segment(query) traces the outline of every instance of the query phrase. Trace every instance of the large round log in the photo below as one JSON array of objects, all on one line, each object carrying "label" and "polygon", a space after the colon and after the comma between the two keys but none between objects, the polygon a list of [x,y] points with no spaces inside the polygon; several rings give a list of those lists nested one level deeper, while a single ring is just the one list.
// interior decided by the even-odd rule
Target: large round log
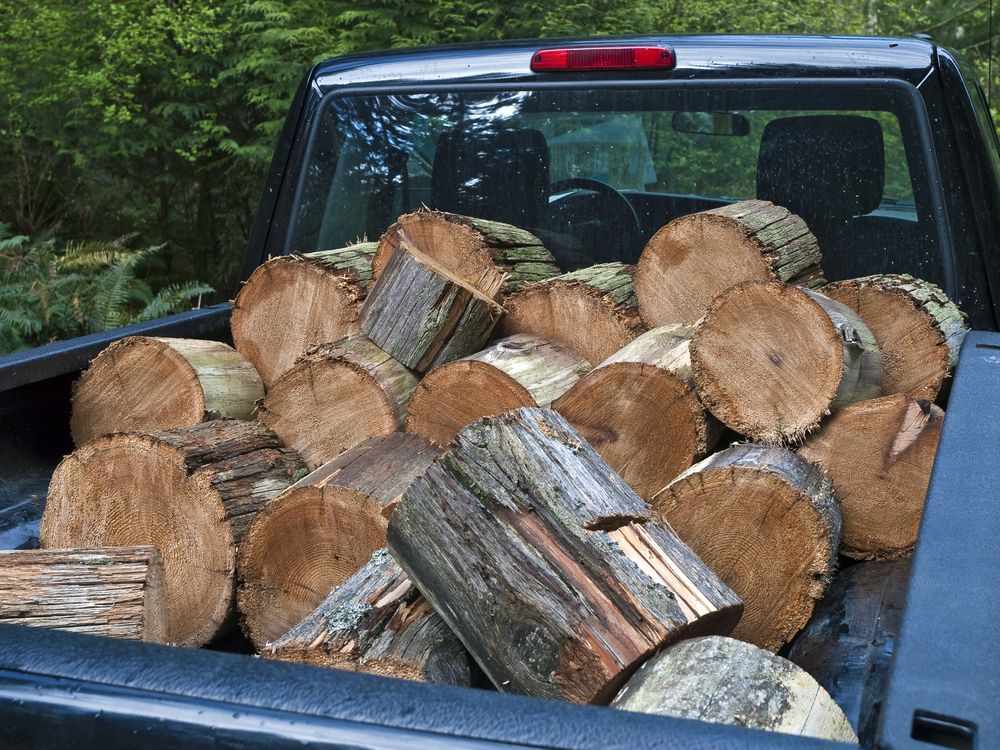
[{"label": "large round log", "polygon": [[218,418],[251,419],[258,399],[264,395],[263,384],[252,364],[237,351],[222,342],[202,340],[133,336],[114,342],[96,357],[74,385],[70,426],[75,445],[79,446],[99,436],[115,432],[185,427]]},{"label": "large round log", "polygon": [[842,742],[857,743],[857,739],[846,716],[823,687],[807,673],[789,661],[750,644],[730,638],[711,636],[683,641],[668,648],[642,665],[611,704],[613,708],[672,717],[705,721]]},{"label": "large round log", "polygon": [[417,436],[398,432],[366,441],[307,475],[268,505],[257,515],[243,538],[238,557],[238,603],[244,632],[259,650],[282,635],[315,609],[334,586],[341,584],[366,563],[373,552],[385,546],[388,520],[402,492],[439,454],[439,450]]},{"label": "large round log", "polygon": [[744,600],[745,612],[733,636],[775,652],[805,625],[835,568],[841,532],[841,513],[831,484],[819,468],[784,449],[742,443],[708,457],[679,476],[652,499],[651,504],[696,554]]},{"label": "large round log", "polygon": [[53,473],[41,526],[41,543],[46,548],[97,546],[153,545],[163,556],[167,593],[167,638],[172,644],[202,646],[232,624],[236,551],[254,514],[306,471],[298,456],[281,445],[275,436],[258,423],[220,420],[171,431],[115,434],[92,441],[65,458]]},{"label": "large round log", "polygon": [[580,352],[592,363],[603,361],[635,339],[644,329],[639,316],[633,281],[635,267],[616,262],[592,266],[523,287],[505,301],[506,315],[500,325],[501,335],[525,334],[544,337],[563,343]]},{"label": "large round log", "polygon": [[766,201],[748,200],[719,208],[687,215],[671,221],[649,240],[640,257],[635,280],[639,309],[647,327],[671,324],[694,324],[703,316],[715,296],[730,287],[746,281],[775,279],[793,284],[815,287],[822,283],[821,256],[817,241],[802,219],[785,208]]},{"label": "large round log", "polygon": [[447,445],[460,428],[482,417],[498,415],[506,411],[526,406],[548,406],[590,370],[590,363],[576,351],[562,344],[543,338],[524,335],[514,335],[495,342],[485,350],[435,369],[424,378],[413,394],[408,407],[407,430],[440,445]]},{"label": "large round log", "polygon": [[315,346],[272,385],[259,407],[259,419],[287,445],[299,453],[311,470],[368,439],[403,429],[408,401],[419,381],[415,375],[359,332],[337,342]]},{"label": "large round log", "polygon": [[855,311],[870,329],[884,357],[885,372],[882,391],[886,395],[898,393],[934,400],[944,380],[954,369],[967,328],[962,313],[940,288],[933,284],[908,275],[893,275],[885,274],[838,282],[824,286],[822,293]]},{"label": "large round log", "polygon": [[270,260],[257,268],[242,287],[233,304],[231,330],[236,348],[254,364],[267,388],[312,346],[337,340],[359,329],[358,313],[371,280],[371,263],[376,247],[376,243],[359,243],[348,247],[300,255],[284,256]]},{"label": "large round log", "polygon": [[746,282],[719,295],[697,327],[691,346],[692,370],[699,396],[715,417],[735,431],[758,441],[773,443],[795,443],[816,428],[823,416],[850,403],[879,396],[883,373],[882,358],[870,331],[852,310],[813,291],[776,282]]},{"label": "large round log", "polygon": [[856,559],[893,559],[913,553],[944,418],[944,412],[931,402],[897,394],[854,404],[837,413],[798,450],[800,454],[823,469],[832,482],[843,512],[843,537],[841,553]]}]

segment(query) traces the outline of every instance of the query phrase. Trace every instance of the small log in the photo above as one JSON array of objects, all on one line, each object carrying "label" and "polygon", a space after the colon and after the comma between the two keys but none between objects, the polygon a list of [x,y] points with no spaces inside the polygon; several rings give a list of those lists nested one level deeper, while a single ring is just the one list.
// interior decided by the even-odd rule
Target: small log
[{"label": "small log", "polygon": [[552,408],[564,416],[641,497],[647,500],[679,474],[705,455],[718,439],[721,426],[705,411],[694,390],[690,364],[689,345],[693,329],[679,326],[663,326],[643,334],[599,365],[554,402]]},{"label": "small log", "polygon": [[315,609],[334,586],[340,585],[365,564],[373,552],[385,546],[387,521],[403,491],[441,452],[418,436],[395,433],[366,441],[309,474],[268,504],[256,517],[243,538],[238,557],[238,605],[245,634],[259,650],[288,631]]},{"label": "small log", "polygon": [[793,642],[788,658],[811,674],[844,711],[864,747],[875,747],[877,721],[880,712],[891,660],[902,619],[911,559],[887,562],[867,562],[854,565],[838,573],[809,623]]},{"label": "small log", "polygon": [[167,598],[167,639],[179,645],[201,646],[226,630],[233,620],[234,578],[237,546],[256,511],[306,471],[298,456],[283,447],[273,434],[257,423],[222,419],[178,430],[115,434],[92,441],[65,458],[53,473],[41,526],[41,546],[48,548],[149,544],[159,549],[163,557]]},{"label": "small log", "polygon": [[487,269],[476,286],[469,285],[436,263],[432,258],[406,243],[402,243],[373,285],[360,313],[361,328],[370,339],[405,366],[422,373],[476,351],[485,344],[504,310],[497,302],[503,278],[495,269]]},{"label": "small log", "polygon": [[806,624],[835,567],[841,532],[841,512],[830,482],[819,469],[786,449],[740,443],[715,454],[688,469],[652,498],[651,505],[694,551],[713,570],[745,601],[745,613],[732,636],[775,652]]},{"label": "small log", "polygon": [[633,281],[635,266],[612,262],[589,267],[526,286],[505,301],[506,314],[500,326],[501,335],[507,336],[519,333],[549,338],[576,349],[592,363],[603,361],[628,344],[645,330],[639,317]]},{"label": "small log", "polygon": [[562,344],[543,338],[524,335],[514,335],[495,342],[485,350],[435,369],[424,378],[414,393],[408,407],[407,430],[442,446],[446,446],[462,427],[484,416],[496,416],[506,411],[528,406],[547,407],[590,370],[590,363],[574,350]]},{"label": "small log", "polygon": [[486,418],[461,429],[447,453],[411,484],[389,522],[388,539],[393,556],[460,639],[499,690],[578,702],[607,702],[637,665],[667,642],[697,634],[729,632],[742,612],[738,598],[684,545],[668,526],[654,522],[647,506],[561,416],[549,410],[526,408],[495,418]]},{"label": "small log", "polygon": [[731,638],[711,636],[687,640],[672,646],[643,664],[611,704],[613,708],[672,717],[697,720],[851,743],[858,741],[846,716],[823,687],[807,673],[789,661],[750,644]]},{"label": "small log", "polygon": [[71,431],[75,444],[79,446],[99,436],[115,432],[186,427],[218,418],[251,419],[258,399],[264,396],[263,384],[252,364],[236,350],[221,342],[202,340],[132,336],[112,343],[95,358],[73,386]]},{"label": "small log", "polygon": [[359,330],[358,313],[371,280],[371,263],[377,243],[359,243],[344,248],[275,258],[259,266],[244,284],[232,305],[231,330],[236,348],[253,363],[267,388],[294,365],[295,361],[314,345],[338,340],[348,334]]},{"label": "small log", "polygon": [[167,631],[163,563],[158,551],[152,547],[130,547],[124,548],[0,551],[0,623],[42,627],[165,644]]},{"label": "small log", "polygon": [[556,276],[561,272],[552,255],[535,235],[512,225],[439,211],[421,210],[401,216],[380,238],[373,262],[374,277],[379,278],[402,241],[409,242],[466,283],[476,285],[483,276],[507,274],[501,290],[505,293],[514,291],[524,284]]},{"label": "small log", "polygon": [[832,482],[843,512],[843,537],[841,553],[856,559],[893,559],[911,554],[915,546],[932,469],[944,420],[944,412],[931,402],[897,394],[852,405],[837,413],[799,449],[800,455],[821,467]]},{"label": "small log", "polygon": [[716,295],[744,281],[776,279],[791,284],[816,287],[822,284],[821,256],[817,241],[802,219],[785,208],[766,201],[748,200],[719,208],[687,215],[671,221],[650,238],[640,257],[635,277],[636,293],[642,318],[649,327],[671,324],[693,325],[703,316]]},{"label": "small log", "polygon": [[470,657],[457,639],[384,548],[373,554],[369,562],[341,585],[333,589],[318,607],[289,632],[263,649],[263,655],[268,658],[374,674],[411,680],[468,686],[470,682]]},{"label": "small log", "polygon": [[936,397],[945,378],[954,370],[964,336],[968,330],[962,313],[940,288],[933,284],[910,276],[885,274],[838,282],[823,287],[823,294],[855,311],[869,328],[883,354],[885,370],[882,392],[886,395],[900,393],[931,400]]},{"label": "small log", "polygon": [[850,403],[879,396],[883,373],[882,358],[871,332],[852,310],[808,289],[787,286],[778,282],[749,282],[720,293],[696,329],[691,346],[692,369],[699,397],[716,418],[738,433],[766,443],[795,443],[817,427],[823,416]]},{"label": "small log", "polygon": [[359,332],[338,341],[314,347],[272,385],[259,407],[259,419],[287,445],[297,451],[311,470],[370,438],[404,429],[406,406],[419,381],[415,375]]}]

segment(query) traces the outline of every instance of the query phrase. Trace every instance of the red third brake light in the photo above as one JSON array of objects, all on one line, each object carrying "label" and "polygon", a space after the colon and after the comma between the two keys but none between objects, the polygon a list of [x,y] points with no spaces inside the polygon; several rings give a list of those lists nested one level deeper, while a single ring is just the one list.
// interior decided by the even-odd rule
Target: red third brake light
[{"label": "red third brake light", "polygon": [[531,68],[532,72],[561,72],[615,70],[670,69],[674,67],[676,60],[672,49],[664,47],[579,47],[577,48],[549,49],[538,50],[532,57]]}]

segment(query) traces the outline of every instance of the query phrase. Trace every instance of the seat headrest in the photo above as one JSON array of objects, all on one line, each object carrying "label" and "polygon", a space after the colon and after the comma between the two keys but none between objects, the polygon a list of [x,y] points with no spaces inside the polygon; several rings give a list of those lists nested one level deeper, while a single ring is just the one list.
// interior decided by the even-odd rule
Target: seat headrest
[{"label": "seat headrest", "polygon": [[498,131],[482,132],[449,131],[439,137],[433,166],[431,190],[432,208],[504,222],[524,228],[537,226],[539,218],[547,203],[549,192],[549,150],[544,135],[536,129],[510,129]]},{"label": "seat headrest", "polygon": [[869,213],[877,208],[882,199],[885,173],[883,134],[880,123],[876,119],[852,115],[816,115],[784,118],[770,121],[764,129],[758,158],[757,179],[757,197],[785,206],[809,222],[824,223]]}]

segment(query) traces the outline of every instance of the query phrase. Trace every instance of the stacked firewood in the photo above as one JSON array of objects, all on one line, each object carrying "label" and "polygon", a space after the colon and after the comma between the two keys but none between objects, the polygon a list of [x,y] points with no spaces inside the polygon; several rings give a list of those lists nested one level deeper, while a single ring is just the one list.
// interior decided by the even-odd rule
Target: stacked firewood
[{"label": "stacked firewood", "polygon": [[426,210],[404,215],[377,242],[271,260],[251,275],[233,304],[233,347],[211,341],[129,338],[96,357],[74,388],[72,432],[78,446],[53,475],[41,531],[43,551],[0,559],[0,592],[14,574],[22,587],[71,586],[63,571],[86,567],[93,604],[59,612],[67,597],[54,593],[49,613],[0,611],[0,618],[82,629],[107,615],[115,595],[131,597],[131,621],[93,631],[197,647],[212,642],[237,621],[258,653],[273,658],[467,686],[478,668],[498,690],[848,740],[871,717],[857,704],[870,676],[815,656],[840,650],[828,621],[814,626],[805,664],[838,699],[798,667],[776,655],[806,626],[844,561],[904,559],[913,550],[944,413],[933,402],[954,366],[965,328],[961,313],[936,286],[909,276],[882,275],[824,285],[818,242],[801,219],[771,202],[747,201],[673,220],[650,239],[636,268],[611,262],[562,274],[537,236],[511,225]]}]

